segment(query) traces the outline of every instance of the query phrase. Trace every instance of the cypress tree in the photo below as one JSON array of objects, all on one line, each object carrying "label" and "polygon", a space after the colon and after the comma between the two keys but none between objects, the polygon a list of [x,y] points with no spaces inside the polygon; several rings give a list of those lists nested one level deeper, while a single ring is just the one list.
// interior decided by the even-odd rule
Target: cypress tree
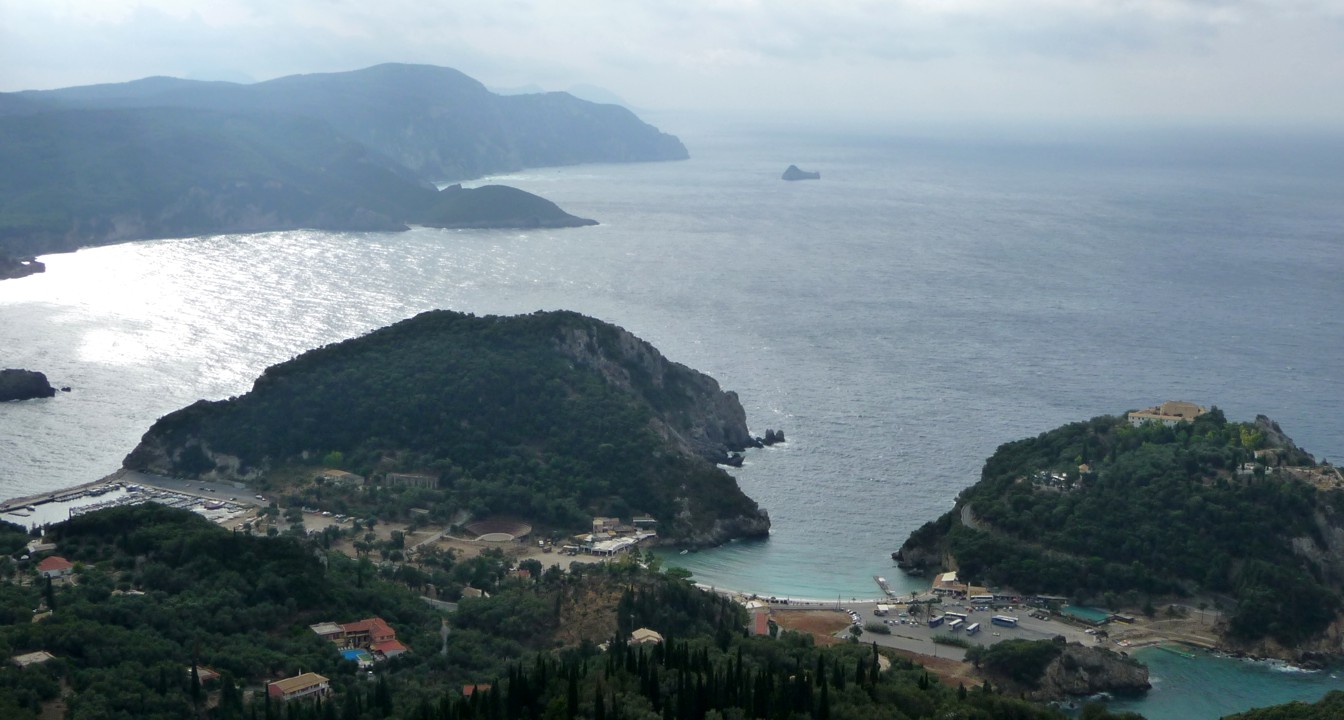
[{"label": "cypress tree", "polygon": [[820,684],[820,697],[816,717],[820,720],[830,720],[830,706],[829,685],[825,683],[823,678]]}]

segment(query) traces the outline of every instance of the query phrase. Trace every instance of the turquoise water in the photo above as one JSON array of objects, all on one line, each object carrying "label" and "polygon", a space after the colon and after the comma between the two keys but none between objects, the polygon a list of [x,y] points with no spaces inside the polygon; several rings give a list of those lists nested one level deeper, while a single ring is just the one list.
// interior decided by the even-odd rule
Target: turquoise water
[{"label": "turquoise water", "polygon": [[[707,584],[789,598],[875,598],[877,574],[901,593],[927,583],[904,578],[889,556],[912,531],[946,511],[998,445],[1089,417],[1180,399],[1221,406],[1235,420],[1267,414],[1317,457],[1344,457],[1344,284],[1344,144],[1338,137],[1149,133],[1088,137],[1052,135],[939,138],[920,133],[847,138],[668,128],[684,137],[694,157],[687,162],[544,169],[489,179],[536,192],[600,226],[558,231],[281,232],[140,242],[45,257],[48,273],[0,283],[0,367],[32,367],[74,390],[53,399],[0,404],[0,498],[25,495],[94,480],[114,470],[157,417],[192,402],[244,393],[265,366],[435,307],[494,314],[566,308],[619,324],[740,395],[752,430],[785,429],[788,443],[748,453],[737,482],[771,513],[771,538],[670,558]],[[1201,682],[1274,702],[1286,692],[1321,694],[1289,673],[1215,674]],[[823,172],[819,182],[785,183],[777,178],[789,163]]]},{"label": "turquoise water", "polygon": [[1061,608],[1062,613],[1084,620],[1094,622],[1101,622],[1105,620],[1109,617],[1110,613],[1101,609],[1082,606],[1066,605]]},{"label": "turquoise water", "polygon": [[1136,652],[1135,656],[1149,666],[1152,688],[1143,699],[1120,699],[1109,703],[1112,709],[1139,712],[1151,720],[1188,720],[1194,718],[1216,718],[1257,707],[1300,700],[1315,701],[1331,690],[1344,690],[1344,670],[1305,671],[1275,663],[1245,660],[1182,649],[1179,653],[1157,648],[1148,648]]}]

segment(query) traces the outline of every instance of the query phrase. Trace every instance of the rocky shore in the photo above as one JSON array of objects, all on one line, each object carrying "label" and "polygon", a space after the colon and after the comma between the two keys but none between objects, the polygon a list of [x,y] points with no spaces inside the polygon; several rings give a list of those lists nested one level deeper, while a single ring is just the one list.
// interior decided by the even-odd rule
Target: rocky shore
[{"label": "rocky shore", "polygon": [[45,272],[45,264],[32,257],[22,258],[17,258],[0,255],[0,280],[21,278],[30,275]]}]

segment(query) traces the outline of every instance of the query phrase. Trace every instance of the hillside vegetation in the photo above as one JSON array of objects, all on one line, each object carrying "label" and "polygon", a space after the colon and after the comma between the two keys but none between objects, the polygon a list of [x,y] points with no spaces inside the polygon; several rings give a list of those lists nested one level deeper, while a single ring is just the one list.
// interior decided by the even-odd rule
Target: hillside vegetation
[{"label": "hillside vegetation", "polygon": [[1313,458],[1296,447],[1265,417],[1253,423],[1228,422],[1217,408],[1193,421],[1172,427],[1151,423],[1132,428],[1124,417],[1103,416],[1001,446],[986,463],[980,481],[959,496],[954,510],[914,532],[899,552],[906,564],[931,566],[955,563],[965,580],[1009,586],[1019,591],[1063,594],[1084,600],[1136,607],[1152,597],[1209,594],[1231,600],[1224,632],[1234,641],[1251,642],[1269,639],[1289,648],[1321,637],[1340,612],[1343,553],[1335,534],[1344,524],[1344,492],[1313,479],[1337,477],[1332,468],[1316,468]]},{"label": "hillside vegetation", "polygon": [[501,200],[499,193],[482,194],[477,205],[451,212],[472,194],[444,201],[430,183],[547,165],[681,159],[687,154],[678,140],[646,124],[622,108],[585,102],[562,93],[500,97],[455,70],[427,66],[383,65],[355,72],[294,76],[248,85],[151,78],[135,82],[47,91],[0,94],[0,255],[15,258],[133,239],[300,228],[359,231],[403,229],[405,223],[453,227],[564,227],[587,224],[520,190]]},{"label": "hillside vegetation", "polygon": [[587,528],[593,513],[630,517],[633,512],[650,512],[660,521],[660,534],[695,545],[766,533],[769,519],[714,462],[751,442],[740,403],[709,377],[667,360],[651,346],[617,327],[570,312],[547,312],[515,317],[482,317],[436,310],[352,340],[318,349],[267,369],[246,395],[218,402],[202,401],[159,419],[125,461],[125,467],[166,474],[260,481],[289,465],[326,459],[376,481],[388,472],[429,473],[438,480],[435,489],[383,488],[380,493],[404,496],[403,508],[426,507],[442,520],[465,508],[477,517],[508,512],[555,528]]},{"label": "hillside vegetation", "polygon": [[[747,613],[733,602],[631,561],[550,569],[522,578],[504,574],[507,566],[488,567],[491,597],[461,601],[455,613],[441,615],[419,601],[406,566],[374,565],[325,552],[316,538],[258,537],[223,530],[186,511],[147,505],[98,511],[53,527],[53,538],[76,565],[74,581],[46,587],[39,583],[0,583],[0,649],[8,654],[46,651],[56,658],[30,667],[0,664],[0,715],[9,720],[34,720],[60,696],[70,720],[260,719],[447,720],[522,718],[795,718],[935,718],[1064,720],[1063,713],[982,688],[946,688],[908,660],[892,659],[890,670],[880,670],[877,648],[856,644],[819,648],[807,636],[747,637]],[[386,619],[409,652],[376,665],[372,677],[338,655],[336,646],[308,630],[314,622],[349,622],[373,615]],[[265,683],[303,670],[329,678],[333,694],[322,700],[284,704],[266,700]],[[574,608],[604,607],[606,633],[559,641]],[[640,646],[625,642],[633,628],[650,628],[665,637],[664,643]],[[31,608],[43,603],[52,614],[30,623]],[[214,682],[197,681],[207,667],[222,675]],[[1083,716],[1098,719],[1112,717],[1096,706]]]}]

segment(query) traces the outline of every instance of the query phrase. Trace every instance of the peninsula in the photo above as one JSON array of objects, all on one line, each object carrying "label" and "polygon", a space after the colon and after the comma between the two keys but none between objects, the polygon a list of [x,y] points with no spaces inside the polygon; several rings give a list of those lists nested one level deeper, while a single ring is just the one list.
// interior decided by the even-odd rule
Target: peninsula
[{"label": "peninsula", "polygon": [[666,359],[654,347],[618,327],[571,312],[543,312],[513,317],[478,316],[434,310],[358,338],[321,348],[267,369],[246,395],[217,402],[201,401],[159,419],[125,460],[124,468],[215,482],[241,481],[266,490],[300,493],[295,479],[347,474],[369,479],[359,487],[340,489],[335,482],[307,489],[318,500],[388,519],[408,516],[414,507],[439,520],[509,514],[543,528],[570,532],[592,527],[594,515],[623,517],[644,514],[656,522],[660,539],[693,547],[768,534],[770,519],[716,463],[728,461],[730,453],[755,445],[737,397],[708,376]]},{"label": "peninsula", "polygon": [[398,231],[412,224],[442,227],[570,227],[593,223],[559,211],[550,202],[524,192],[478,191],[447,199],[434,185],[527,168],[585,163],[678,160],[688,156],[680,141],[645,123],[624,108],[587,102],[559,92],[501,97],[455,69],[389,63],[353,72],[293,76],[249,85],[154,78],[119,84],[0,94],[0,279],[39,271],[41,266],[20,258],[130,240],[305,228],[344,231]]},{"label": "peninsula", "polygon": [[1002,445],[986,463],[980,481],[960,494],[952,511],[912,533],[894,556],[902,567],[923,570],[955,570],[961,581],[1014,594],[1051,594],[1065,601],[1151,616],[1161,608],[1170,616],[1200,616],[1217,648],[1307,664],[1341,656],[1340,628],[1344,626],[1344,475],[1296,446],[1275,423],[1262,415],[1249,423],[1228,421],[1221,410],[1184,403],[1166,403],[1154,408],[1070,424],[1039,436]]}]

